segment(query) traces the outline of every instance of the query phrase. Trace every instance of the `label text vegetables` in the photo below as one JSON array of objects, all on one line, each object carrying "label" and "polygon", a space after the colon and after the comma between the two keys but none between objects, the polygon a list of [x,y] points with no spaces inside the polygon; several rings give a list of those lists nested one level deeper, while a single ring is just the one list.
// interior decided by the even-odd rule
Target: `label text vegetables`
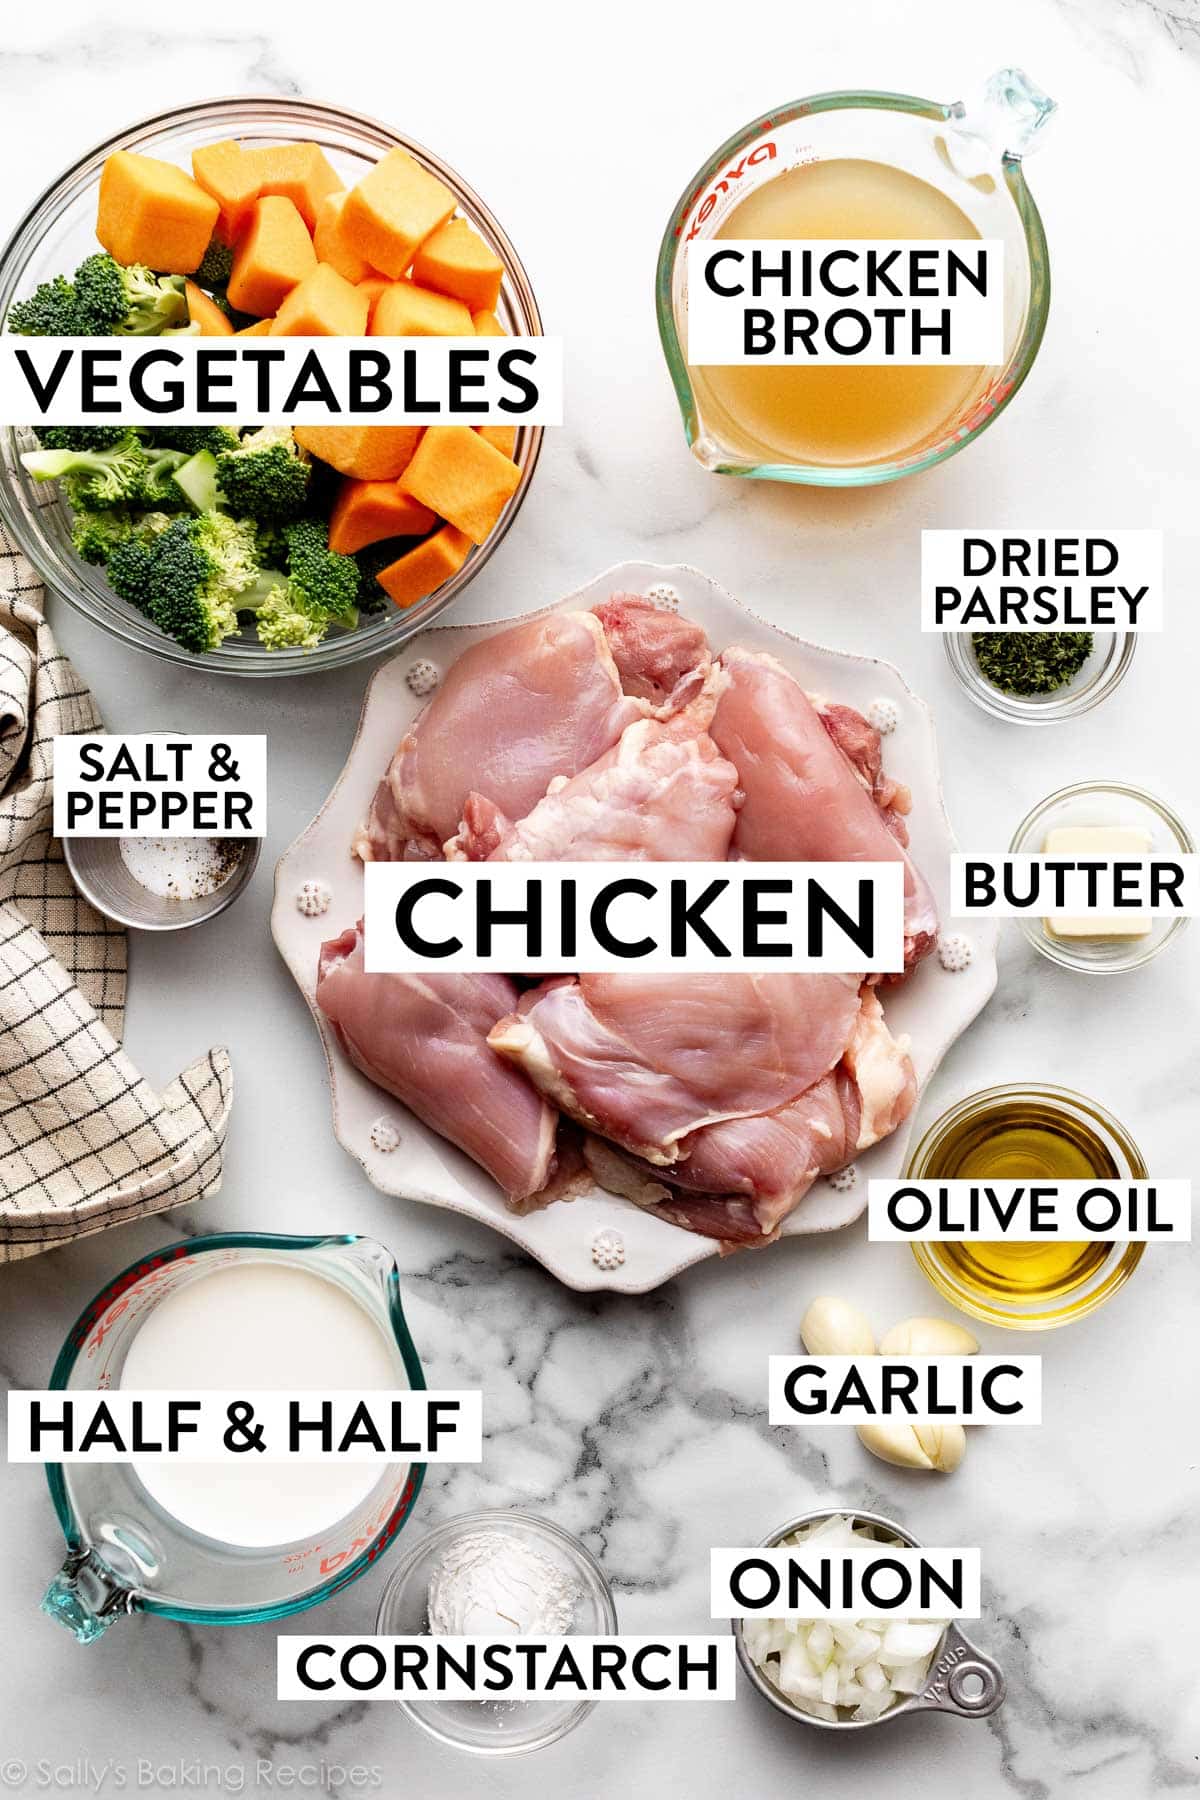
[{"label": "label text vegetables", "polygon": [[137,339],[0,339],[0,422],[64,425],[118,420],[124,424],[311,424],[562,423],[562,340],[554,338],[310,338],[282,336],[268,342],[178,338],[169,345]]}]

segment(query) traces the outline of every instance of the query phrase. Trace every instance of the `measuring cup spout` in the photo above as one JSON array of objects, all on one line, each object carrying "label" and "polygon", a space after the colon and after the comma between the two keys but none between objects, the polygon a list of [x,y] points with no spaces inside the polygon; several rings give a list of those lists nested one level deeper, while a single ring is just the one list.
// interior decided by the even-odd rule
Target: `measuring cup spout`
[{"label": "measuring cup spout", "polygon": [[72,1551],[50,1584],[41,1603],[41,1610],[72,1632],[80,1643],[89,1644],[99,1638],[115,1619],[132,1610],[134,1599],[133,1591],[122,1586],[89,1550]]},{"label": "measuring cup spout", "polygon": [[995,71],[985,83],[982,92],[951,107],[946,149],[952,165],[965,179],[974,179],[995,169],[1005,158],[1021,159],[1037,148],[1042,129],[1056,109],[1056,102],[1044,93],[1022,69],[1008,68]]}]

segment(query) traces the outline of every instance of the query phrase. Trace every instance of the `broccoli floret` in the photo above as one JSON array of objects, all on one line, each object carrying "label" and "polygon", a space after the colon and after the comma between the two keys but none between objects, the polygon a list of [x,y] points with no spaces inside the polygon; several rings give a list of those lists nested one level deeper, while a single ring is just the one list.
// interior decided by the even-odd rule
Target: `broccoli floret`
[{"label": "broccoli floret", "polygon": [[258,532],[259,557],[268,566],[268,552],[283,546],[286,556],[286,575],[266,566],[254,590],[241,595],[239,609],[253,611],[259,640],[267,649],[311,649],[323,640],[332,624],[351,628],[358,622],[356,599],[360,577],[354,558],[328,550],[326,522],[318,519],[306,519],[275,533]]},{"label": "broccoli floret", "polygon": [[356,623],[356,608],[361,579],[354,557],[329,550],[327,525],[321,520],[305,519],[287,529],[286,535],[288,555],[287,564],[290,596],[301,609],[343,623]]},{"label": "broccoli floret", "polygon": [[216,288],[224,289],[232,272],[233,250],[214,237],[210,242],[193,278],[199,286],[207,289]]},{"label": "broccoli floret", "polygon": [[107,449],[120,442],[129,428],[120,425],[108,426],[86,426],[44,426],[36,429],[35,434],[43,448],[93,451]]},{"label": "broccoli floret", "polygon": [[131,562],[132,585],[138,593],[149,591],[145,609],[160,630],[197,655],[212,649],[238,629],[237,599],[254,585],[258,573],[252,525],[217,513],[172,521],[149,545],[146,575]]},{"label": "broccoli floret", "polygon": [[106,574],[110,585],[120,598],[131,604],[144,614],[148,614],[153,596],[153,558],[151,545],[132,534],[112,547],[106,562]]},{"label": "broccoli floret", "polygon": [[188,324],[188,310],[182,275],[156,275],[142,264],[123,266],[106,252],[99,252],[84,260],[75,273],[74,288],[76,309],[89,335],[156,335]]},{"label": "broccoli floret", "polygon": [[259,641],[269,650],[292,648],[311,649],[322,641],[328,628],[329,619],[316,616],[295,604],[287,578],[275,574],[262,597],[256,597],[255,624]]},{"label": "broccoli floret", "polygon": [[305,507],[311,468],[288,427],[265,427],[247,434],[236,449],[231,449],[218,457],[217,484],[232,510],[238,515],[266,521],[296,519]]},{"label": "broccoli floret", "polygon": [[73,511],[87,511],[121,505],[146,509],[175,509],[191,503],[187,495],[177,489],[172,479],[174,471],[189,460],[181,451],[145,449],[136,431],[128,430],[108,450],[91,450],[60,448],[25,452],[21,458],[22,465],[37,481],[62,480]]},{"label": "broccoli floret", "polygon": [[[100,542],[99,533],[104,521],[113,519],[113,539],[104,558],[108,580],[120,597],[148,613],[153,591],[151,552],[156,539],[177,521],[175,516],[160,512],[126,515],[122,508],[100,515],[76,514],[76,521],[90,517],[94,522],[93,531],[95,544]],[[121,525],[128,524],[123,534]]]},{"label": "broccoli floret", "polygon": [[72,539],[75,550],[83,560],[93,564],[106,564],[115,548],[131,536],[135,527],[135,516],[123,508],[113,508],[105,511],[94,512],[83,509],[72,516]]},{"label": "broccoli floret", "polygon": [[142,429],[142,436],[148,445],[184,452],[188,457],[205,450],[216,456],[239,447],[241,441],[237,430],[230,426],[158,425]]},{"label": "broccoli floret", "polygon": [[328,553],[328,526],[325,520],[315,517],[305,517],[285,527],[282,534],[286,545],[288,573],[293,571],[293,564],[307,557],[319,556]]},{"label": "broccoli floret", "polygon": [[23,335],[69,336],[85,334],[86,327],[81,321],[74,288],[64,277],[59,276],[50,281],[40,284],[32,295],[10,306],[7,317],[7,327],[10,332]]},{"label": "broccoli floret", "polygon": [[144,494],[147,470],[147,457],[135,432],[127,430],[116,443],[106,450],[45,449],[23,453],[20,460],[26,471],[38,481],[68,479],[68,495],[74,507],[103,507],[121,504],[138,504]]}]

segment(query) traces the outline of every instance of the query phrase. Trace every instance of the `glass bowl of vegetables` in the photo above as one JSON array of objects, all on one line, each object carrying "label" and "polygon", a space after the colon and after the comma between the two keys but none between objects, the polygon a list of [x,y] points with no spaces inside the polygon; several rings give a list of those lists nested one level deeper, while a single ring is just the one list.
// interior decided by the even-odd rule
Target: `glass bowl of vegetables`
[{"label": "glass bowl of vegetables", "polygon": [[972,701],[995,718],[1032,725],[1054,724],[1085,714],[1109,696],[1125,676],[1133,657],[1138,634],[1117,632],[1037,632],[1017,630],[985,633],[951,632],[943,635],[950,666]]},{"label": "glass bowl of vegetables", "polygon": [[[349,568],[321,554],[320,537],[341,478],[318,457],[301,452],[310,473],[303,510],[286,518],[249,519],[250,530],[230,531],[238,510],[222,497],[215,527],[203,508],[212,491],[213,466],[225,451],[257,447],[190,438],[170,445],[158,428],[140,435],[146,453],[133,506],[140,542],[156,559],[127,549],[113,574],[129,598],[121,598],[106,575],[114,515],[131,507],[107,510],[139,443],[88,442],[82,453],[101,458],[96,466],[72,464],[58,436],[42,446],[27,427],[0,427],[0,520],[43,580],[95,623],[124,643],[169,661],[245,678],[320,672],[394,650],[444,610],[486,563],[513,524],[532,480],[541,447],[541,428],[521,426],[510,450],[520,478],[491,532],[436,589],[402,608],[378,585],[378,571],[420,541],[406,534],[358,548]],[[286,97],[248,96],[209,101],[144,120],[98,145],[57,179],[31,207],[0,256],[0,318],[8,320],[46,284],[74,276],[98,251],[96,220],[101,175],[108,157],[123,150],[190,169],[194,150],[231,140],[258,152],[272,146],[316,145],[348,190],[390,149],[402,148],[453,192],[457,211],[504,267],[493,322],[509,335],[541,335],[540,312],[525,270],[504,231],[479,197],[435,155],[380,122],[332,106]],[[193,581],[179,570],[210,570],[201,625],[190,595],[180,615],[161,612],[174,637],[139,610],[140,583],[151,580]],[[168,330],[181,328],[175,301],[180,281],[165,278],[149,293],[131,276],[125,283],[131,330],[159,331],[162,310]],[[274,498],[276,477],[295,480],[295,444],[264,441],[258,448],[272,453],[236,464],[239,507],[266,481]],[[337,608],[318,629],[299,631],[282,582],[296,587],[296,605]],[[234,631],[227,611],[209,609],[207,596],[223,587],[222,600],[239,615]],[[112,279],[101,258],[88,271],[93,287]],[[147,527],[141,523],[159,492],[169,497]],[[37,479],[25,462],[42,472],[64,466],[64,479]],[[292,525],[301,527],[294,557],[287,542]],[[253,564],[261,564],[262,581],[248,585]],[[85,517],[73,512],[63,489],[71,491]]]}]

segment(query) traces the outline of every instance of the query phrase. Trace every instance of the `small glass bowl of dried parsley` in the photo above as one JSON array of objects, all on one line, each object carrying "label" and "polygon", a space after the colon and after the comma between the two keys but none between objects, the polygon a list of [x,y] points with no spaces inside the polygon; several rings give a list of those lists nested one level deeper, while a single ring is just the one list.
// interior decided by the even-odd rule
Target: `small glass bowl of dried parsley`
[{"label": "small glass bowl of dried parsley", "polygon": [[1123,677],[1131,661],[1137,639],[1134,633],[1106,632],[1038,632],[1017,630],[1005,632],[948,633],[943,637],[951,666],[972,700],[995,717],[1036,725],[1058,722],[1085,713],[1109,695]]}]

